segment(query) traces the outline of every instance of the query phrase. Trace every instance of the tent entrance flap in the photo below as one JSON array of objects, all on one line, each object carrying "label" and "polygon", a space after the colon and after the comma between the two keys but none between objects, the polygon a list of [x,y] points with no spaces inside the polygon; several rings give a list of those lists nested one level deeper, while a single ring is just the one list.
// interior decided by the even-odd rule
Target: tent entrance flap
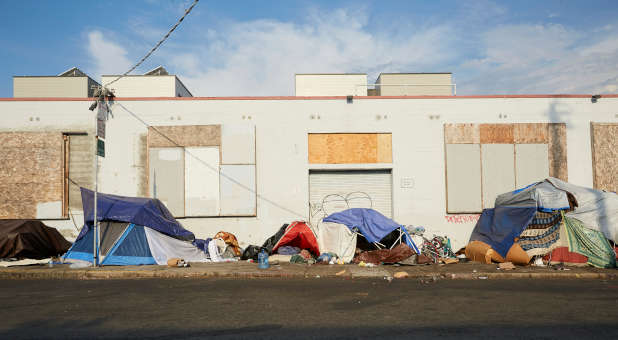
[{"label": "tent entrance flap", "polygon": [[100,256],[106,256],[115,243],[117,242],[129,225],[128,223],[124,222],[106,221],[100,222],[101,232]]}]

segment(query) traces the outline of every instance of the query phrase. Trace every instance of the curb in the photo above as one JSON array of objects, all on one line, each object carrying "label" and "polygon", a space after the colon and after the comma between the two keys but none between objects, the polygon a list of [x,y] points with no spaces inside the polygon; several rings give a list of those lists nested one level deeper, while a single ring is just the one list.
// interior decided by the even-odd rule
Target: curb
[{"label": "curb", "polygon": [[[51,271],[43,269],[13,270],[0,270],[0,280],[95,280],[118,279],[213,279],[220,278],[243,279],[264,279],[268,278],[291,279],[337,278],[344,279],[393,279],[392,274],[385,270],[369,272],[349,271],[342,275],[337,275],[333,272],[327,273],[309,272],[263,271],[188,271],[184,269],[144,270],[124,270],[70,269],[59,271]],[[583,273],[551,273],[547,272],[539,273],[522,272],[503,273],[487,272],[465,273],[430,273],[426,272],[420,273],[408,272],[408,279],[451,280],[497,280],[520,279],[573,279],[614,280],[618,279],[618,274],[612,273],[587,272]]]}]

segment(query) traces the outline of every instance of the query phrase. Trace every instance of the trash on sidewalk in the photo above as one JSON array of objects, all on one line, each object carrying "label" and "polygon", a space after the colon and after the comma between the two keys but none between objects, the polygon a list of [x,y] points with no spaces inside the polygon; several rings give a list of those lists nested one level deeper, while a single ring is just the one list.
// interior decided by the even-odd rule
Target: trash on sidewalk
[{"label": "trash on sidewalk", "polygon": [[185,262],[185,260],[180,258],[170,258],[172,259],[168,259],[167,262],[168,267],[189,267],[189,263]]},{"label": "trash on sidewalk", "polygon": [[214,239],[222,239],[228,247],[222,252],[225,253],[225,250],[229,249],[234,252],[233,253],[234,257],[240,257],[241,255],[240,249],[236,236],[228,232],[223,231],[219,231],[213,238]]},{"label": "trash on sidewalk", "polygon": [[400,243],[392,249],[383,249],[371,251],[366,251],[362,252],[353,259],[353,263],[360,263],[362,262],[375,264],[386,263],[396,263],[400,261],[404,260],[416,254],[408,245]]},{"label": "trash on sidewalk", "polygon": [[513,263],[509,262],[504,262],[499,264],[498,269],[505,270],[512,270],[516,269],[515,265]]},{"label": "trash on sidewalk", "polygon": [[345,274],[346,272],[345,268],[344,270],[342,270],[336,273],[335,275],[337,276],[341,276]]},{"label": "trash on sidewalk", "polygon": [[450,264],[459,263],[459,259],[455,258],[442,258],[439,260],[445,264]]},{"label": "trash on sidewalk", "polygon": [[409,274],[407,272],[401,271],[393,274],[393,277],[397,279],[408,278],[409,276]]}]

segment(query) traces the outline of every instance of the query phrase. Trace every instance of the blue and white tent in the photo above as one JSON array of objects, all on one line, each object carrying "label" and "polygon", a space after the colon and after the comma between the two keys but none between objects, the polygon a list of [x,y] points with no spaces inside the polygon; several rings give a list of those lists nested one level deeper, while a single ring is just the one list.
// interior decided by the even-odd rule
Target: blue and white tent
[{"label": "blue and white tent", "polygon": [[[104,265],[131,265],[166,264],[169,258],[182,258],[188,262],[205,262],[209,261],[207,254],[194,245],[195,239],[194,234],[184,228],[173,217],[166,207],[158,199],[127,197],[97,193],[97,217],[99,221],[100,231],[99,264]],[[83,188],[81,189],[85,220],[85,224],[73,245],[63,257],[65,261],[70,262],[76,260],[92,262],[95,234],[93,230],[94,220],[94,192]]]}]

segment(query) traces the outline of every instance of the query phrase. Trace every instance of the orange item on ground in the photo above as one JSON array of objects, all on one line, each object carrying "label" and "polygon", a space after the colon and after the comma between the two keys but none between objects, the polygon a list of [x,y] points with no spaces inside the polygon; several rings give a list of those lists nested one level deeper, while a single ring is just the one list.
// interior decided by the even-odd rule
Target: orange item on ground
[{"label": "orange item on ground", "polygon": [[238,242],[236,238],[233,234],[223,231],[220,231],[215,235],[213,239],[221,238],[227,244],[231,246],[234,252],[235,256],[240,256],[240,248]]}]

